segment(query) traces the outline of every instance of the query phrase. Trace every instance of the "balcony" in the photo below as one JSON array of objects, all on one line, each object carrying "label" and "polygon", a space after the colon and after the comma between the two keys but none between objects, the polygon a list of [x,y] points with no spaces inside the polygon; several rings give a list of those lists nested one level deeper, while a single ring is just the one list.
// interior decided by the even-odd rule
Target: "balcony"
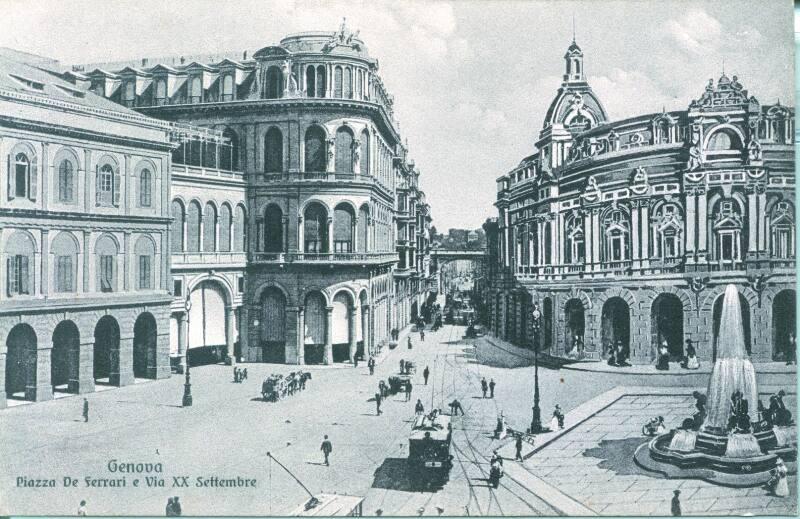
[{"label": "balcony", "polygon": [[198,166],[191,166],[183,164],[172,163],[172,175],[182,175],[211,178],[218,178],[244,180],[244,174],[240,171],[227,170],[212,168],[206,168]]},{"label": "balcony", "polygon": [[393,263],[397,261],[397,254],[391,252],[373,253],[267,253],[258,252],[250,254],[252,263],[271,264],[286,264],[290,263],[309,264],[327,264],[350,265],[373,264]]},{"label": "balcony", "polygon": [[245,252],[171,252],[171,263],[173,267],[204,265],[213,266],[240,267],[245,267],[247,257]]},{"label": "balcony", "polygon": [[267,183],[280,183],[315,182],[350,182],[355,184],[370,185],[375,185],[379,186],[385,190],[390,192],[390,188],[379,181],[376,177],[350,173],[322,172],[272,172],[261,174],[258,178]]}]

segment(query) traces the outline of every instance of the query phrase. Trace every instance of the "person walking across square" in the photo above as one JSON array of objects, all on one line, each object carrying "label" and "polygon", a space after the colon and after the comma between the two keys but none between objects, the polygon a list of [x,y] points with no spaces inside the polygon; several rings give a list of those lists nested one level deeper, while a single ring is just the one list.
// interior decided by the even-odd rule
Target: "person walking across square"
[{"label": "person walking across square", "polygon": [[83,408],[82,415],[84,419],[84,422],[88,422],[89,414],[89,406],[88,399],[84,397],[83,404]]},{"label": "person walking across square", "polygon": [[484,398],[488,397],[487,396],[488,385],[484,377],[481,381],[482,397]]},{"label": "person walking across square", "polygon": [[329,457],[332,451],[332,442],[328,439],[328,435],[324,435],[324,439],[321,445],[321,450],[324,455],[324,462],[326,466],[329,466]]},{"label": "person walking across square", "polygon": [[412,390],[412,384],[410,380],[409,380],[406,385],[406,401],[410,401]]},{"label": "person walking across square", "polygon": [[488,385],[490,390],[490,398],[494,398],[494,392],[496,384],[494,380],[492,379],[490,379],[490,381]]},{"label": "person walking across square", "polygon": [[382,414],[381,407],[382,400],[382,396],[380,393],[376,393],[375,396],[377,415],[381,415]]},{"label": "person walking across square", "polygon": [[515,460],[522,462],[523,461],[522,454],[522,448],[523,444],[522,435],[518,434],[516,438],[515,445],[516,454],[515,455]]},{"label": "person walking across square", "polygon": [[427,385],[430,372],[428,367],[427,365],[423,371],[424,383],[426,385]]}]

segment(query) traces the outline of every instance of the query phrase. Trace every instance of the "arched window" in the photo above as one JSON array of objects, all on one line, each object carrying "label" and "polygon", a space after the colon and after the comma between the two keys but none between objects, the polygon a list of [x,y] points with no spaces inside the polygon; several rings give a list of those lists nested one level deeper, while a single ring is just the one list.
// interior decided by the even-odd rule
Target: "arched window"
[{"label": "arched window", "polygon": [[221,145],[220,160],[220,169],[227,170],[239,170],[239,138],[237,133],[231,128],[226,128],[223,132],[223,138],[227,140],[227,144],[222,146]]},{"label": "arched window", "polygon": [[150,207],[152,203],[152,175],[149,169],[145,168],[140,171],[139,177],[139,205],[142,207]]},{"label": "arched window", "polygon": [[360,163],[359,165],[360,169],[359,173],[363,176],[369,176],[370,156],[370,137],[369,133],[366,129],[361,132],[360,145]]},{"label": "arched window", "polygon": [[712,249],[712,258],[722,262],[740,261],[742,257],[743,229],[743,215],[738,203],[732,199],[721,199],[713,208],[710,224],[713,238]]},{"label": "arched window", "polygon": [[336,142],[335,171],[338,173],[353,173],[353,135],[350,129],[345,127],[342,127],[337,130],[336,137]]},{"label": "arched window", "polygon": [[238,252],[245,251],[247,240],[247,221],[245,209],[242,205],[237,205],[236,207],[234,219],[234,250]]},{"label": "arched window", "polygon": [[200,252],[201,217],[201,208],[198,202],[192,201],[189,205],[187,219],[187,252]]},{"label": "arched window", "polygon": [[231,251],[231,236],[232,216],[231,207],[226,203],[221,206],[219,221],[219,250],[225,252]]},{"label": "arched window", "polygon": [[370,252],[368,240],[369,234],[369,209],[367,205],[363,205],[359,210],[359,215],[357,225],[358,239],[357,241],[358,245],[358,252]]},{"label": "arched window", "polygon": [[265,252],[276,253],[283,252],[283,216],[281,208],[275,204],[270,204],[266,209],[264,219],[264,248]]},{"label": "arched window", "polygon": [[176,199],[172,201],[171,208],[171,215],[173,219],[171,226],[171,248],[172,252],[183,252],[184,248],[184,225],[186,217],[183,205],[181,201]]},{"label": "arched window", "polygon": [[325,134],[323,130],[317,126],[313,126],[306,131],[305,138],[305,172],[324,172],[327,168],[327,160],[325,146]]},{"label": "arched window", "polygon": [[75,167],[72,160],[65,158],[59,163],[58,184],[58,196],[59,202],[66,203],[72,203],[75,201],[74,196],[74,186],[75,182],[74,173]]},{"label": "arched window", "polygon": [[786,201],[780,201],[775,204],[770,212],[770,218],[769,222],[770,230],[770,253],[773,258],[795,258],[795,235],[794,212],[792,205]]},{"label": "arched window", "polygon": [[222,96],[221,100],[224,101],[232,100],[235,98],[233,84],[234,86],[233,75],[231,74],[227,74],[223,77],[222,84]]},{"label": "arched window", "polygon": [[316,91],[317,97],[323,98],[326,97],[327,81],[327,76],[325,67],[321,65],[317,66],[316,79]]},{"label": "arched window", "polygon": [[202,84],[201,78],[199,76],[195,76],[190,80],[189,97],[189,103],[198,103],[202,102],[203,89]]},{"label": "arched window", "polygon": [[362,85],[363,73],[361,69],[356,69],[355,78],[355,99],[362,99]]},{"label": "arched window", "polygon": [[283,171],[283,141],[281,131],[277,128],[273,127],[266,133],[265,140],[265,172],[270,173],[277,173]]},{"label": "arched window", "polygon": [[333,228],[334,236],[334,252],[339,253],[349,253],[353,252],[354,223],[354,215],[351,207],[346,204],[340,204],[335,207],[334,214]]},{"label": "arched window", "polygon": [[6,258],[6,268],[7,278],[6,283],[8,296],[34,294],[35,271],[34,264],[35,243],[29,234],[17,230],[9,238],[4,247],[4,251]]},{"label": "arched window", "polygon": [[615,209],[608,212],[603,219],[604,237],[604,260],[608,262],[623,261],[629,259],[630,255],[629,245],[630,241],[630,226],[627,214],[620,209]]},{"label": "arched window", "polygon": [[134,251],[136,259],[136,288],[139,290],[152,290],[155,286],[154,280],[155,268],[155,246],[153,240],[146,236],[141,236],[136,242]]},{"label": "arched window", "polygon": [[96,175],[96,204],[104,206],[118,206],[120,198],[120,175],[117,167],[109,163],[106,163],[98,167]]},{"label": "arched window", "polygon": [[309,65],[306,70],[306,97],[316,97],[316,69],[313,65]]},{"label": "arched window", "polygon": [[217,152],[219,143],[213,140],[202,140],[202,165],[204,168],[215,169],[220,167],[217,161]]},{"label": "arched window", "polygon": [[583,221],[579,218],[572,218],[567,224],[567,240],[565,254],[566,263],[575,264],[579,264],[585,262],[585,242],[583,228]]},{"label": "arched window", "polygon": [[100,292],[117,292],[117,264],[118,248],[116,243],[109,235],[104,235],[99,238],[95,246],[96,264],[96,290]]},{"label": "arched window", "polygon": [[155,84],[155,104],[159,106],[166,104],[166,88],[167,84],[165,79],[158,79]]},{"label": "arched window", "polygon": [[203,252],[212,252],[216,251],[217,213],[216,207],[210,202],[208,202],[205,207],[203,215]]},{"label": "arched window", "polygon": [[16,198],[14,197],[27,198],[34,201],[36,197],[37,183],[37,177],[36,158],[24,152],[12,153],[13,160],[9,160],[13,174],[9,174],[8,179],[8,196],[9,200]]},{"label": "arched window", "polygon": [[334,87],[333,98],[341,98],[343,94],[343,85],[342,87],[343,79],[343,72],[341,66],[336,66],[334,70]]},{"label": "arched window", "polygon": [[72,292],[76,291],[76,277],[78,261],[78,248],[77,241],[71,233],[67,232],[61,232],[53,241],[51,248],[51,253],[53,257],[54,289],[57,293]]},{"label": "arched window", "polygon": [[663,259],[679,257],[682,253],[682,236],[683,224],[681,212],[677,205],[673,204],[665,204],[658,208],[654,216],[653,238],[652,243],[654,256],[663,258]]},{"label": "arched window", "polygon": [[328,217],[327,212],[321,204],[315,203],[311,203],[306,208],[304,212],[304,251],[307,253],[328,253],[328,228],[327,221]]},{"label": "arched window", "polygon": [[270,66],[267,71],[266,99],[276,99],[282,97],[283,89],[283,72],[276,66]]},{"label": "arched window", "polygon": [[346,67],[344,77],[344,97],[349,99],[353,99],[353,73],[351,67]]}]

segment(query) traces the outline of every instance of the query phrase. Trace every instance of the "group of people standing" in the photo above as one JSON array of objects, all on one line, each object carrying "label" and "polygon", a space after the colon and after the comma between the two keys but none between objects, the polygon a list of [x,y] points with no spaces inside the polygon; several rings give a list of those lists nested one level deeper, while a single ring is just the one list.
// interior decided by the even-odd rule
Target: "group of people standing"
[{"label": "group of people standing", "polygon": [[233,366],[234,383],[241,383],[248,378],[247,369],[246,367],[241,369],[237,366]]},{"label": "group of people standing", "polygon": [[622,367],[629,367],[630,363],[628,362],[630,354],[627,346],[623,344],[622,340],[617,340],[614,345],[608,345],[608,358],[607,363],[609,366]]},{"label": "group of people standing", "polygon": [[[686,339],[686,355],[681,358],[680,365],[683,369],[695,370],[700,368],[700,364],[697,355],[696,350],[691,339]],[[668,342],[664,340],[659,347],[655,366],[657,370],[669,370],[669,364],[671,357],[668,346]]]}]

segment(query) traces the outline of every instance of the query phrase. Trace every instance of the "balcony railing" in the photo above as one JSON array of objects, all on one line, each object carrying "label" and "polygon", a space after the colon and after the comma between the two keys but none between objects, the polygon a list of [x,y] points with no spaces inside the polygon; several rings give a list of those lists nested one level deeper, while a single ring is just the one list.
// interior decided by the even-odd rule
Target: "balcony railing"
[{"label": "balcony railing", "polygon": [[384,263],[397,261],[397,253],[391,253],[292,253],[260,253],[252,253],[252,261],[258,263],[322,263],[345,264]]},{"label": "balcony railing", "polygon": [[238,252],[171,252],[171,260],[173,265],[188,264],[207,264],[211,265],[220,264],[244,264],[246,261],[246,252],[236,251]]},{"label": "balcony railing", "polygon": [[244,178],[243,172],[239,171],[210,168],[206,168],[198,166],[192,166],[173,162],[172,167],[172,174],[179,174],[208,177],[245,179]]}]

